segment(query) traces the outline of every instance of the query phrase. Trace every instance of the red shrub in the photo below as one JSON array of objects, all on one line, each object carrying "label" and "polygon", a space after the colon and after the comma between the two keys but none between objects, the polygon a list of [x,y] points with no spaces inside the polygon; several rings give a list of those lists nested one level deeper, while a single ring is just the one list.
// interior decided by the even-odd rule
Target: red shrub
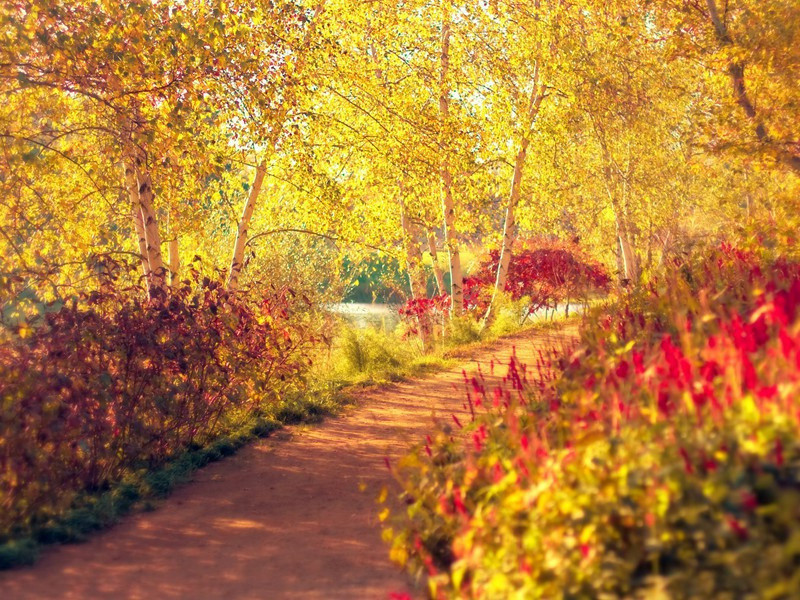
[{"label": "red shrub", "polygon": [[[583,300],[592,292],[606,290],[610,280],[602,266],[589,260],[575,245],[553,242],[544,244],[532,242],[521,246],[512,255],[504,291],[514,300],[528,298],[529,302],[525,309],[527,315],[543,308],[552,308],[560,303]],[[464,308],[479,319],[485,313],[492,296],[500,253],[492,250],[474,275],[465,277],[463,282]],[[430,299],[418,298],[409,300],[399,311],[401,319],[411,324],[413,333],[417,333],[419,322],[431,322],[449,308],[450,296],[446,294]]]},{"label": "red shrub", "polygon": [[150,303],[128,300],[109,286],[44,317],[24,339],[7,332],[0,347],[0,534],[39,513],[64,507],[76,490],[101,488],[119,477],[124,470],[138,464],[156,465],[190,444],[205,441],[215,433],[221,415],[231,407],[253,408],[274,392],[275,382],[297,374],[304,359],[300,352],[312,341],[305,329],[288,319],[292,304],[291,290],[272,290],[257,303],[246,302],[247,294],[229,295],[220,284],[206,279],[196,292],[188,282],[165,299]]},{"label": "red shrub", "polygon": [[[584,299],[590,292],[606,290],[610,280],[602,266],[589,260],[574,244],[552,243],[529,243],[513,253],[504,290],[516,301],[524,297],[530,298],[529,313],[543,308],[552,307],[559,303]],[[499,251],[493,251],[487,260],[482,263],[477,278],[486,285],[494,285],[499,258]]]}]

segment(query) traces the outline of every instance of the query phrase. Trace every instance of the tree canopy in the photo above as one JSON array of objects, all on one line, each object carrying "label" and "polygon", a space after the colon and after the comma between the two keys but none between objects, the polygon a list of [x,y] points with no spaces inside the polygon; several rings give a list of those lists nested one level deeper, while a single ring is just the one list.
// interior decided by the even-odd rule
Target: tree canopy
[{"label": "tree canopy", "polygon": [[68,1],[18,0],[0,7],[0,250],[4,309],[19,306],[22,299],[59,302],[99,284],[95,274],[111,260],[132,266],[124,281],[133,294],[153,293],[179,281],[187,264],[206,273],[225,272],[231,290],[255,272],[281,278],[300,265],[313,265],[317,274],[288,275],[330,280],[341,270],[343,254],[354,260],[373,254],[400,260],[409,272],[409,294],[426,295],[429,267],[440,288],[445,286],[441,266],[449,265],[454,311],[463,309],[460,291],[464,275],[478,266],[461,260],[464,247],[499,251],[498,290],[520,231],[529,236],[577,238],[624,280],[637,283],[685,243],[756,222],[773,226],[794,211],[800,172],[800,138],[797,133],[800,8],[794,0],[618,1],[419,0],[361,3],[344,0]]}]

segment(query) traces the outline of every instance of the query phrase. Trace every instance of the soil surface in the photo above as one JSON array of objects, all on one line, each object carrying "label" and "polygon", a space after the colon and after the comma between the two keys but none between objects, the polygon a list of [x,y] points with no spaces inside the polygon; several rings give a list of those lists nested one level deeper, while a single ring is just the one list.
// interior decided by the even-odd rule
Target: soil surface
[{"label": "soil surface", "polygon": [[47,548],[35,566],[0,573],[0,599],[222,599],[387,599],[393,591],[420,597],[419,588],[388,559],[388,549],[381,540],[377,498],[384,485],[394,497],[398,489],[385,465],[385,457],[396,458],[425,435],[434,420],[451,419],[452,413],[461,414],[465,396],[462,370],[475,372],[478,362],[487,376],[493,359],[497,376],[504,374],[513,347],[522,363],[533,363],[538,349],[562,342],[571,333],[539,332],[508,338],[463,360],[461,365],[433,376],[358,393],[355,405],[317,426],[287,427],[268,438],[247,446],[234,456],[197,470],[192,482],[180,487],[154,511],[133,514],[111,529],[92,535],[86,543]]}]

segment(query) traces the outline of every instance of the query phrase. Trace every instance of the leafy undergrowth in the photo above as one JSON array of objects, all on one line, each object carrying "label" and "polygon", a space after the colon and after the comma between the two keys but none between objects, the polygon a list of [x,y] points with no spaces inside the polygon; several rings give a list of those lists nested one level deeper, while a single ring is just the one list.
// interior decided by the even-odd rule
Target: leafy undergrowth
[{"label": "leafy undergrowth", "polygon": [[[209,282],[199,304],[188,305],[182,297],[173,298],[167,316],[159,305],[119,307],[115,298],[95,296],[90,309],[78,305],[61,311],[4,348],[3,368],[19,379],[8,378],[1,387],[5,397],[28,398],[5,406],[6,443],[14,439],[21,443],[0,445],[6,469],[19,456],[27,455],[32,488],[11,469],[4,471],[19,487],[4,484],[4,504],[14,509],[3,514],[5,531],[0,537],[0,569],[33,563],[42,545],[83,541],[91,532],[108,527],[136,507],[147,509],[189,478],[198,467],[232,454],[249,441],[265,436],[285,424],[312,423],[337,412],[352,399],[348,388],[389,382],[444,369],[476,349],[485,341],[458,346],[452,343],[425,354],[413,340],[391,334],[345,329],[328,360],[318,355],[295,322],[279,322],[269,314],[288,310],[286,304],[263,304],[261,315],[230,315],[231,303],[222,290]],[[152,428],[137,453],[109,454],[119,436],[112,427],[122,419],[107,420],[107,414],[130,406],[125,422],[128,437],[143,433],[142,422],[169,428],[171,418],[190,429],[192,438],[175,437],[167,449],[160,441],[164,437]],[[207,369],[221,369],[220,382],[213,385],[208,374],[206,387],[171,404],[148,402],[148,395],[192,389],[188,374],[179,365],[185,360],[187,370],[197,369],[200,359]],[[99,424],[92,417],[67,421],[72,430],[58,424],[72,413],[58,407],[62,402],[73,411],[85,405],[106,407]],[[30,408],[39,401],[44,419],[19,428],[22,417],[12,411]],[[170,410],[206,402],[211,393],[219,412],[187,414]],[[241,348],[260,339],[264,349],[237,357],[231,356],[234,336]],[[249,331],[250,338],[241,335],[241,327],[251,319],[271,327]],[[95,465],[107,465],[104,479],[93,483],[80,476],[97,472]],[[74,452],[64,471],[63,452],[50,459],[46,452],[64,447]],[[114,365],[118,355],[129,356],[135,367],[124,371]],[[78,344],[78,340],[89,351],[76,358],[64,349]],[[317,359],[310,371],[300,364],[309,353]],[[107,353],[102,360],[92,360],[94,346]],[[60,432],[59,438],[41,434],[47,426]],[[247,379],[260,367],[273,369],[251,380]],[[86,442],[93,442],[99,451],[87,456]],[[31,370],[18,369],[19,360],[27,360]],[[130,327],[142,328],[147,335],[134,335]],[[208,336],[216,337],[217,345],[208,345]],[[211,330],[199,331],[214,319]],[[71,445],[69,435],[76,435],[77,443]],[[280,354],[261,354],[271,348]],[[498,337],[484,334],[483,341]],[[45,369],[45,358],[54,360]],[[241,372],[230,372],[235,363]],[[218,356],[227,351],[224,362]],[[126,390],[137,390],[135,397]]]},{"label": "leafy undergrowth", "polygon": [[[474,274],[463,279],[463,287],[465,315],[444,325],[442,318],[449,309],[452,300],[447,293],[430,298],[424,297],[409,299],[399,310],[399,316],[405,325],[407,334],[420,334],[426,338],[440,338],[445,345],[460,345],[476,341],[487,336],[494,337],[515,331],[532,321],[536,321],[535,315],[550,312],[554,318],[560,305],[566,317],[570,312],[570,306],[580,308],[587,305],[590,297],[603,296],[608,292],[610,278],[603,267],[589,258],[577,244],[554,241],[533,240],[524,243],[512,255],[509,262],[506,281],[501,295],[492,300],[500,257],[498,251],[493,251],[482,261]],[[484,317],[491,303],[492,307],[489,332],[485,331]]]},{"label": "leafy undergrowth", "polygon": [[[137,301],[116,290],[112,274],[94,291],[58,310],[5,326],[0,332],[0,566],[30,561],[35,544],[77,538],[90,529],[113,520],[135,498],[157,496],[171,487],[172,474],[241,445],[241,439],[270,429],[269,423],[302,419],[324,409],[307,397],[298,404],[297,396],[305,391],[304,376],[315,337],[304,306],[290,289],[259,288],[258,301],[248,302],[245,295],[231,295],[217,281],[195,278],[148,302]],[[127,484],[133,478],[137,492]]]},{"label": "leafy undergrowth", "polygon": [[439,430],[397,464],[396,473],[405,490],[407,509],[384,534],[392,541],[392,557],[417,574],[427,574],[432,596],[491,598],[671,597],[792,598],[800,596],[800,318],[800,265],[724,246],[690,263],[677,265],[669,275],[639,296],[631,296],[587,319],[580,341],[570,352],[545,355],[527,369],[512,360],[506,379],[494,390],[480,379],[473,380],[470,402],[477,416],[460,431]]}]

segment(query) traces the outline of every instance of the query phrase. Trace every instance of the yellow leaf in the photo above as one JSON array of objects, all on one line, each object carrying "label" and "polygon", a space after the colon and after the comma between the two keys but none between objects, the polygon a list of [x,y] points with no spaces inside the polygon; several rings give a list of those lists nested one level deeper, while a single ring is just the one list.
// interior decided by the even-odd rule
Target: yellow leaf
[{"label": "yellow leaf", "polygon": [[381,536],[383,541],[387,543],[391,542],[394,536],[394,532],[392,528],[391,527],[387,527],[382,530],[382,532]]},{"label": "yellow leaf", "polygon": [[393,562],[402,566],[405,566],[408,558],[408,554],[404,546],[394,546],[390,551],[390,560]]}]

